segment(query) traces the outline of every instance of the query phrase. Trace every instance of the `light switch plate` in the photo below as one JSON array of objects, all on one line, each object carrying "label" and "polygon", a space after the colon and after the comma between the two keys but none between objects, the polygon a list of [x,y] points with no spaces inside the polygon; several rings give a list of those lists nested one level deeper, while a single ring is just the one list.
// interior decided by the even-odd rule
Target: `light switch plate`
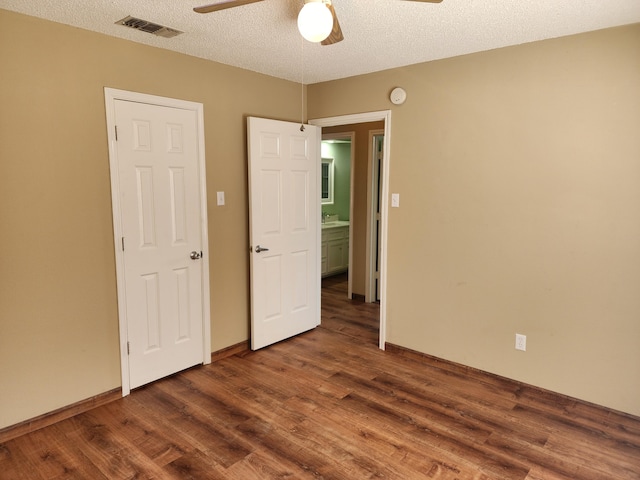
[{"label": "light switch plate", "polygon": [[217,193],[217,206],[224,206],[225,204],[225,195],[224,191],[220,191],[218,192]]},{"label": "light switch plate", "polygon": [[397,208],[399,207],[400,200],[399,193],[392,193],[391,198],[391,206]]}]

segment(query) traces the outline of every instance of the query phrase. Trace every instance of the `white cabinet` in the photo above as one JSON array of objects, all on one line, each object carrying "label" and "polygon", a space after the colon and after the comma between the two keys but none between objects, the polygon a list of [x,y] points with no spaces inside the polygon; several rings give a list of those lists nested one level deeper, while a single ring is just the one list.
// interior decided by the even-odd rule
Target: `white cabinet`
[{"label": "white cabinet", "polygon": [[321,271],[323,277],[343,272],[348,270],[349,256],[349,225],[344,226],[327,226],[322,228],[322,235],[321,254],[322,258]]}]

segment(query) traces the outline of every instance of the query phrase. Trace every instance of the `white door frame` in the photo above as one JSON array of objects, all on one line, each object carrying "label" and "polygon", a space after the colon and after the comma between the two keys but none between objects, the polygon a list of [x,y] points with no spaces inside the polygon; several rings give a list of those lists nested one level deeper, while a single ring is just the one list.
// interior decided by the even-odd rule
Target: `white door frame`
[{"label": "white door frame", "polygon": [[201,236],[203,257],[206,262],[202,269],[202,302],[203,324],[203,364],[211,363],[211,338],[208,237],[205,162],[204,127],[203,105],[199,103],[127,91],[104,87],[111,184],[111,191],[115,254],[118,310],[122,389],[122,396],[130,394],[129,360],[127,349],[128,326],[126,312],[124,270],[124,254],[120,244],[123,236],[120,203],[120,194],[117,157],[115,109],[115,101],[120,100],[195,111],[197,116],[198,142],[198,167],[200,172],[201,224]]},{"label": "white door frame", "polygon": [[348,287],[347,298],[352,299],[353,294],[352,283],[353,277],[352,273],[353,259],[353,213],[354,191],[355,145],[355,132],[350,132],[330,133],[321,135],[322,141],[328,140],[345,139],[349,139],[351,143],[350,156],[350,185],[349,232],[349,246],[348,269],[350,273],[348,276]]},{"label": "white door frame", "polygon": [[389,180],[390,166],[391,110],[370,112],[309,120],[309,124],[325,127],[380,121],[384,121],[384,131],[385,141],[383,147],[383,173],[381,197],[383,200],[381,203],[381,240],[380,277],[380,299],[381,303],[380,314],[379,348],[384,350],[386,341],[387,298],[387,251]]}]

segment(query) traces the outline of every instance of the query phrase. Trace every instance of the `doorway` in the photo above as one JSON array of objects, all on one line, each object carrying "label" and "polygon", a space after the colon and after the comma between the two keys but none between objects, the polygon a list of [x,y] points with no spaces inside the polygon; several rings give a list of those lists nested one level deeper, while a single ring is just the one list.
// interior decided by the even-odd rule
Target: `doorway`
[{"label": "doorway", "polygon": [[387,314],[386,301],[386,292],[387,284],[386,271],[387,253],[388,205],[386,200],[388,196],[388,176],[390,160],[390,145],[391,111],[385,111],[372,112],[309,120],[310,124],[319,126],[325,128],[342,126],[346,131],[352,125],[373,122],[383,122],[382,130],[385,140],[382,144],[382,153],[380,187],[380,208],[379,263],[379,291],[380,307],[379,348],[384,350],[386,339],[386,318]]},{"label": "doorway", "polygon": [[321,273],[323,278],[342,273],[347,273],[347,298],[352,299],[353,295],[353,275],[348,275],[353,269],[353,207],[354,177],[352,173],[354,169],[354,148],[355,132],[349,131],[337,133],[323,133],[321,145],[322,167],[322,191],[321,202],[322,211],[321,234],[322,264]]}]

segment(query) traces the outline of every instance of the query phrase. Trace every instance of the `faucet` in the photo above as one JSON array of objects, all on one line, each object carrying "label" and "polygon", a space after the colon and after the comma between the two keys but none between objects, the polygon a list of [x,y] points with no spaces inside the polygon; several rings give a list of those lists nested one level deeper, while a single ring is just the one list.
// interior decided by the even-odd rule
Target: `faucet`
[{"label": "faucet", "polygon": [[329,214],[324,211],[322,211],[322,216],[321,223],[326,223],[326,220],[329,215]]}]

